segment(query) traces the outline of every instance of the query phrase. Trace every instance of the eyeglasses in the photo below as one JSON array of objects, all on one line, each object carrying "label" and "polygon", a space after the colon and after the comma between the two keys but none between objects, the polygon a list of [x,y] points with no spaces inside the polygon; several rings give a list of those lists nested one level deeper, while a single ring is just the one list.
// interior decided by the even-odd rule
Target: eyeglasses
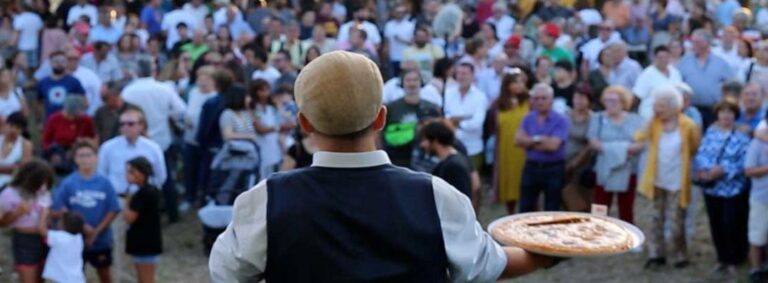
[{"label": "eyeglasses", "polygon": [[122,121],[118,124],[122,127],[132,127],[139,123],[136,121]]}]

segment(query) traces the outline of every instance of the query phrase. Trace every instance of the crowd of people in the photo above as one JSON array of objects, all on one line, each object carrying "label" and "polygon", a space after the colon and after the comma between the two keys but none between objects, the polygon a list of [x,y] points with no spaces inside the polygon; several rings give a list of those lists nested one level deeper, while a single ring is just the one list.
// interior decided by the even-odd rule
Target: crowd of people
[{"label": "crowd of people", "polygon": [[[170,224],[179,220],[179,214],[208,204],[231,205],[237,195],[276,172],[311,166],[317,147],[313,137],[298,128],[298,107],[293,99],[293,86],[303,67],[325,53],[341,50],[365,55],[379,66],[388,115],[378,143],[394,164],[441,177],[471,199],[476,210],[488,194],[511,213],[551,210],[588,211],[591,203],[611,206],[615,196],[619,218],[633,224],[637,194],[649,199],[653,209],[652,224],[644,229],[648,239],[646,269],[658,269],[670,262],[676,269],[689,266],[688,247],[698,206],[705,205],[717,258],[713,273],[737,277],[736,266],[749,259],[751,283],[768,281],[764,250],[768,239],[768,204],[768,127],[766,123],[768,71],[768,5],[762,1],[644,0],[557,0],[251,1],[142,1],[5,1],[0,18],[0,184],[0,225],[13,230],[12,251],[21,282],[36,282],[41,278],[67,282],[83,281],[83,262],[93,265],[101,282],[113,282],[111,267],[124,253],[132,256],[139,282],[153,282],[156,265],[163,250],[161,220],[163,213]],[[437,32],[452,24],[458,25],[453,34]],[[459,6],[459,23],[447,10]],[[82,250],[82,260],[71,259],[76,249]]]}]

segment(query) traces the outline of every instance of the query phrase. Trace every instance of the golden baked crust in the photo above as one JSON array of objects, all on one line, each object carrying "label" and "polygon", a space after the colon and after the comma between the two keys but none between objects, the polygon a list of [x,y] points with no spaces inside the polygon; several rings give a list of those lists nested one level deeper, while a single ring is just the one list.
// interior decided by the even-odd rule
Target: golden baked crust
[{"label": "golden baked crust", "polygon": [[620,224],[603,217],[581,214],[557,213],[559,214],[542,214],[514,218],[501,223],[490,232],[496,240],[505,245],[516,246],[534,252],[582,255],[594,255],[619,253],[629,250],[633,244],[633,238],[629,231]]}]

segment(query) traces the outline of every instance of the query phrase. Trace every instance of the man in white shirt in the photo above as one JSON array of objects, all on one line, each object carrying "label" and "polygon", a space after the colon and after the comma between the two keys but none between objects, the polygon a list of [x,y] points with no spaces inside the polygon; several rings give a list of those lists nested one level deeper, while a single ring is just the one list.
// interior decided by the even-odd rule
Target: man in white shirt
[{"label": "man in white shirt", "polygon": [[491,102],[496,100],[500,93],[501,81],[504,74],[504,69],[509,63],[508,57],[503,53],[502,53],[493,58],[491,65],[491,68],[487,68],[478,74],[476,81],[479,88],[487,96],[487,101]]},{"label": "man in white shirt", "polygon": [[611,43],[620,41],[620,36],[615,35],[615,27],[612,21],[608,20],[604,20],[598,27],[598,37],[591,39],[578,50],[582,53],[582,57],[589,65],[590,70],[596,69],[599,67],[598,56],[601,50]]},{"label": "man in white shirt", "polygon": [[190,37],[194,34],[191,33],[203,24],[197,21],[197,18],[194,13],[182,8],[178,8],[164,15],[161,24],[161,29],[167,35],[166,44],[166,49],[170,50],[179,41],[180,37],[176,28],[179,23],[185,23]]},{"label": "man in white shirt", "polygon": [[654,89],[660,86],[668,86],[673,84],[682,82],[682,78],[680,73],[674,66],[670,64],[670,54],[669,49],[663,45],[654,48],[654,60],[653,64],[647,67],[640,73],[632,90],[633,93],[640,101],[638,112],[648,122],[653,116],[653,111],[654,97],[651,95]]},{"label": "man in white shirt", "polygon": [[509,38],[512,34],[514,27],[516,23],[515,19],[510,16],[507,10],[507,3],[503,1],[500,1],[495,3],[492,7],[493,16],[489,18],[485,21],[488,23],[494,24],[496,30],[496,34],[499,40],[505,40]]},{"label": "man in white shirt", "polygon": [[13,29],[15,32],[14,36],[15,44],[18,50],[25,53],[30,68],[34,68],[38,67],[39,60],[38,53],[40,46],[39,38],[40,36],[40,31],[43,29],[44,25],[42,20],[38,14],[34,13],[32,9],[26,5],[24,5],[24,10],[20,13],[13,16]]},{"label": "man in white shirt", "polygon": [[393,71],[392,76],[396,77],[399,76],[400,70],[400,64],[403,59],[403,54],[405,50],[411,43],[413,39],[415,24],[406,17],[406,7],[403,5],[398,5],[394,11],[394,17],[384,25],[384,33],[389,43],[389,51],[390,63]]},{"label": "man in white shirt", "polygon": [[91,26],[96,26],[98,19],[98,11],[97,7],[91,4],[86,0],[78,0],[76,5],[72,6],[69,11],[67,16],[66,23],[69,26],[73,25],[76,22],[83,16],[87,16],[89,18],[89,22]]},{"label": "man in white shirt", "polygon": [[738,30],[732,26],[729,26],[722,29],[722,35],[720,39],[720,44],[712,48],[712,53],[719,56],[724,60],[730,65],[732,70],[738,70],[742,67],[744,60],[739,55],[739,48],[737,39],[738,39],[740,35]]},{"label": "man in white shirt", "polygon": [[120,195],[126,194],[131,190],[136,190],[139,188],[129,188],[125,174],[126,170],[125,168],[127,161],[136,157],[141,156],[145,157],[152,163],[153,169],[153,175],[150,179],[150,183],[159,187],[165,182],[167,175],[164,156],[161,148],[157,143],[141,135],[146,128],[146,121],[143,115],[140,111],[133,109],[128,109],[120,117],[120,135],[105,142],[101,147],[98,154],[98,174],[105,176],[109,179],[117,193]]},{"label": "man in white shirt", "polygon": [[274,85],[276,80],[281,77],[280,72],[269,64],[268,63],[268,57],[267,52],[259,48],[249,48],[246,53],[252,53],[254,56],[247,56],[251,54],[247,54],[246,57],[254,69],[253,73],[251,75],[251,79],[263,79],[267,81],[270,85]]},{"label": "man in white shirt", "polygon": [[482,165],[482,156],[483,148],[482,131],[487,109],[489,104],[486,95],[474,85],[474,66],[469,63],[462,63],[456,67],[456,80],[459,82],[457,87],[447,88],[444,107],[445,116],[451,120],[457,129],[456,135],[457,139],[463,143],[467,150],[467,154],[477,169]]},{"label": "man in white shirt", "polygon": [[192,0],[181,7],[185,10],[189,11],[189,13],[195,16],[197,21],[201,23],[204,22],[205,18],[210,12],[208,6],[204,4],[202,0]]},{"label": "man in white shirt", "polygon": [[99,107],[103,104],[101,96],[102,81],[94,71],[79,65],[80,55],[76,50],[70,50],[66,52],[68,62],[67,65],[67,72],[73,75],[78,80],[79,80],[85,91],[85,95],[88,103],[88,108],[86,112],[89,116],[93,117]]},{"label": "man in white shirt", "polygon": [[181,126],[186,110],[186,105],[171,85],[155,80],[156,69],[152,60],[142,59],[138,63],[138,77],[122,90],[121,96],[125,101],[138,107],[144,112],[148,129],[148,137],[159,145],[165,156],[165,164],[170,176],[163,185],[163,197],[165,208],[171,222],[178,221],[178,213],[177,194],[174,179],[172,174],[174,166],[175,149],[172,145],[172,136],[169,121],[177,122]]},{"label": "man in white shirt", "polygon": [[349,34],[352,27],[362,28],[366,32],[367,36],[366,43],[369,43],[378,46],[381,44],[381,38],[380,33],[378,27],[374,24],[366,20],[369,18],[369,11],[365,8],[361,8],[354,12],[354,19],[340,26],[337,42],[349,42]]},{"label": "man in white shirt", "polygon": [[164,151],[168,149],[172,143],[172,134],[169,125],[169,119],[177,120],[182,119],[186,109],[186,105],[175,90],[167,84],[155,80],[154,76],[155,70],[152,62],[148,60],[140,60],[138,66],[138,72],[139,78],[135,80],[125,87],[121,93],[122,98],[127,102],[137,106],[143,111],[146,117],[148,129],[148,135],[151,139],[159,144]]},{"label": "man in white shirt", "polygon": [[332,281],[341,278],[354,282],[387,281],[418,282],[491,282],[503,277],[519,276],[554,263],[551,258],[532,254],[516,247],[500,247],[478,224],[469,199],[442,179],[412,172],[392,165],[385,152],[376,150],[378,134],[385,127],[387,111],[381,103],[382,93],[381,75],[375,63],[361,55],[342,51],[336,51],[315,59],[303,69],[296,84],[296,99],[300,110],[299,119],[302,129],[315,137],[320,151],[314,154],[312,167],[273,175],[239,196],[235,202],[232,222],[218,238],[212,249],[209,264],[212,282],[256,282],[262,280],[280,282]]}]

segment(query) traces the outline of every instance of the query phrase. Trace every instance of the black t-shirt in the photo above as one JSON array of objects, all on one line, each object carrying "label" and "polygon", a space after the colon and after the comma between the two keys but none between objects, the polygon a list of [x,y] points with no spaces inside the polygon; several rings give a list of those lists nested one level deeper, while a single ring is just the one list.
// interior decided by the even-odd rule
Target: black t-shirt
[{"label": "black t-shirt", "polygon": [[417,132],[418,124],[426,119],[437,117],[441,114],[438,106],[421,99],[417,105],[406,103],[404,97],[388,104],[387,123],[383,133],[384,143],[384,149],[388,154],[393,163],[398,166],[410,167],[414,146],[418,146],[417,141]]},{"label": "black t-shirt", "polygon": [[572,98],[575,91],[576,86],[575,82],[564,88],[560,88],[557,84],[553,82],[551,86],[552,86],[554,95],[554,97],[558,98],[562,98],[566,100],[567,105],[572,108]]},{"label": "black t-shirt", "polygon": [[162,242],[160,218],[160,194],[158,189],[150,185],[143,187],[132,196],[128,207],[139,215],[134,222],[128,226],[126,240],[126,253],[135,256],[144,256],[157,255],[162,253]]},{"label": "black t-shirt", "polygon": [[439,177],[447,182],[466,195],[471,199],[471,163],[467,157],[457,153],[449,156],[445,159],[439,162],[432,171],[432,175]]}]

